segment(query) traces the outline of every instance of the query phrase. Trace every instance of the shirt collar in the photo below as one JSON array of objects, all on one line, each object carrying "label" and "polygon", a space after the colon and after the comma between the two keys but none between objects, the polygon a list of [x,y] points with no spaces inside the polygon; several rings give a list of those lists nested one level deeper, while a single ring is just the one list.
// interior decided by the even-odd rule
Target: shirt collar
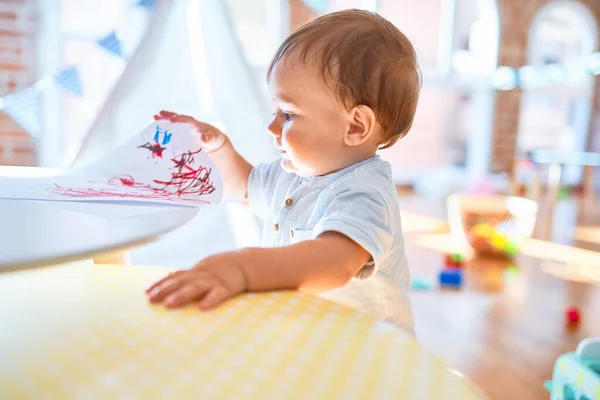
[{"label": "shirt collar", "polygon": [[339,179],[343,176],[353,171],[357,168],[373,161],[380,158],[379,155],[375,155],[359,162],[351,165],[343,169],[326,175],[320,176],[301,177],[300,179],[301,183],[305,185],[316,186],[327,186],[331,184]]}]

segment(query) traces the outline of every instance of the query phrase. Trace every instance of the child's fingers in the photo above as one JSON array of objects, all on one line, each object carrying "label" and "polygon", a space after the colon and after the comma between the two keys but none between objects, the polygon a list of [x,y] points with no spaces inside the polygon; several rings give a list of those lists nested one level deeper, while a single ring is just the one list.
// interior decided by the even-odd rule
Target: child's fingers
[{"label": "child's fingers", "polygon": [[168,296],[165,300],[165,305],[171,308],[183,306],[198,300],[204,296],[210,289],[210,285],[203,281],[196,280],[189,282]]},{"label": "child's fingers", "polygon": [[217,306],[227,299],[229,296],[228,292],[221,286],[214,286],[208,291],[200,303],[200,308],[203,310],[208,310],[213,308]]},{"label": "child's fingers", "polygon": [[177,116],[170,117],[168,121],[174,122],[189,123],[194,126],[199,133],[205,133],[216,129],[212,125],[208,124],[198,121],[192,117],[185,115],[175,115]]},{"label": "child's fingers", "polygon": [[184,115],[176,115],[169,118],[170,122],[178,122],[189,123],[193,125],[198,131],[202,133],[212,130],[217,130],[212,125],[199,121],[194,118],[190,116]]},{"label": "child's fingers", "polygon": [[201,122],[190,116],[186,115],[178,114],[174,112],[162,110],[154,116],[155,120],[167,119],[172,122],[190,123],[194,125],[201,133],[215,128],[211,125],[206,123]]},{"label": "child's fingers", "polygon": [[209,124],[195,120],[195,124],[198,129],[202,132],[213,130],[218,131],[215,127]]},{"label": "child's fingers", "polygon": [[181,275],[181,276],[167,280],[160,285],[151,290],[148,295],[152,303],[160,302],[170,295],[184,286],[193,278],[187,275]]},{"label": "child's fingers", "polygon": [[153,118],[157,121],[162,120],[167,120],[176,115],[178,115],[176,113],[168,111],[162,110],[157,114],[155,114]]},{"label": "child's fingers", "polygon": [[185,115],[176,115],[169,117],[169,121],[174,122],[179,122],[188,123],[197,124],[197,121],[192,117]]},{"label": "child's fingers", "polygon": [[163,278],[155,282],[150,286],[146,289],[146,293],[150,293],[155,288],[163,284],[163,282],[164,282],[185,272],[186,271],[176,271],[170,273]]},{"label": "child's fingers", "polygon": [[167,119],[172,117],[178,115],[177,113],[169,111],[163,110],[162,110],[157,114],[164,119]]}]

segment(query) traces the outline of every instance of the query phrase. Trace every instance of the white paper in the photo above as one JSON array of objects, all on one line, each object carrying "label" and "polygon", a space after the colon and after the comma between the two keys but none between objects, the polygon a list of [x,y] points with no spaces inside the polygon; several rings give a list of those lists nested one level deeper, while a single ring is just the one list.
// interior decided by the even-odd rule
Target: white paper
[{"label": "white paper", "polygon": [[133,138],[106,156],[84,167],[67,171],[63,174],[49,177],[0,177],[0,198],[69,201],[127,201],[195,205],[219,203],[223,197],[222,182],[219,172],[213,162],[200,146],[188,124],[155,122]]}]

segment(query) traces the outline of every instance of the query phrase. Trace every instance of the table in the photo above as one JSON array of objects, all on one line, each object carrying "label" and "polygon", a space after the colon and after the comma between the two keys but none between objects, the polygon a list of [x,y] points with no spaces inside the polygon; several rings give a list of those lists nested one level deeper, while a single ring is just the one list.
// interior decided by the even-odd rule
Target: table
[{"label": "table", "polygon": [[[143,204],[137,205],[100,202],[68,202],[0,199],[0,273],[12,270],[45,266],[89,258],[100,260],[108,254],[146,243],[183,225],[198,214],[197,208],[155,204]],[[61,170],[26,167],[0,167],[0,176],[48,176]]]},{"label": "table", "polygon": [[14,269],[30,268],[101,256],[111,252],[122,250],[151,241],[183,225],[198,213],[198,209],[185,207],[172,207],[152,205],[132,205],[93,203],[79,203],[0,199],[0,273]]},{"label": "table", "polygon": [[600,166],[600,153],[588,152],[570,152],[551,150],[538,150],[531,153],[531,158],[535,163],[544,164],[550,164],[554,163],[558,164],[582,166]]},{"label": "table", "polygon": [[295,292],[273,292],[240,296],[213,311],[203,312],[190,307],[172,312],[147,302],[143,289],[167,272],[163,268],[102,265],[69,265],[0,274],[0,320],[4,329],[0,330],[0,398],[13,399],[120,399],[189,399],[238,399],[249,398],[272,399],[318,398],[469,399],[484,398],[470,382],[448,369],[442,361],[424,350],[413,337],[391,324],[377,321],[326,300]]},{"label": "table", "polygon": [[[531,153],[530,160],[537,164],[549,166],[549,180],[548,185],[552,194],[551,205],[554,205],[558,194],[562,172],[562,166],[567,165],[583,167],[583,189],[584,197],[588,200],[593,200],[595,196],[593,168],[600,166],[600,153],[586,152],[569,152],[553,150],[538,150]],[[532,185],[539,185],[539,176],[536,176]],[[534,187],[533,191],[538,195],[539,189]]]}]

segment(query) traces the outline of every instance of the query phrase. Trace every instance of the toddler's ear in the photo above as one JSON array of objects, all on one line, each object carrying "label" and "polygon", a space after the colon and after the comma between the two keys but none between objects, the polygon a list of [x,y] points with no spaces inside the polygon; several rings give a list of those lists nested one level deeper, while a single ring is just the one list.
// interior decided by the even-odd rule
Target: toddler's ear
[{"label": "toddler's ear", "polygon": [[363,144],[373,136],[377,123],[375,114],[370,107],[363,105],[358,105],[351,109],[349,113],[350,119],[350,124],[344,138],[345,144],[349,146],[355,146]]}]

